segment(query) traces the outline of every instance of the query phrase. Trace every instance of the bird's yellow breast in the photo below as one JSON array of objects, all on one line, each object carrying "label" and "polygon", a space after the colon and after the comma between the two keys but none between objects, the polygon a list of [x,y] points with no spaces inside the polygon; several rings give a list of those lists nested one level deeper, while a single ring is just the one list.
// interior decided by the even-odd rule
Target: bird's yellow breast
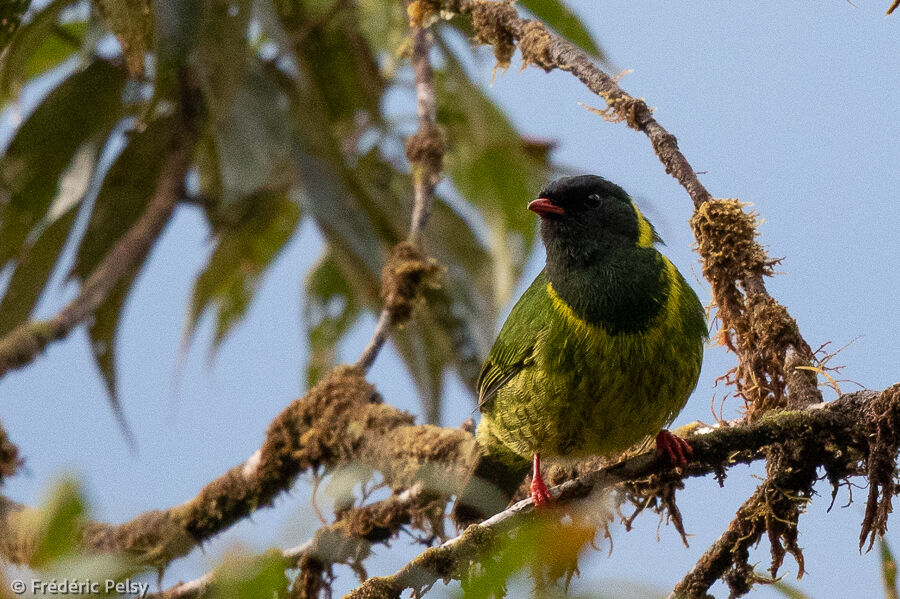
[{"label": "bird's yellow breast", "polygon": [[697,380],[702,359],[702,340],[687,333],[682,311],[686,304],[684,294],[690,294],[693,303],[697,300],[671,262],[665,259],[664,275],[669,284],[664,304],[646,328],[636,333],[610,333],[603,327],[580,318],[548,282],[540,326],[535,328],[535,347],[532,361],[497,392],[495,408],[484,417],[481,427],[501,440],[505,446],[525,458],[536,452],[546,456],[578,457],[595,454],[604,455],[621,451],[659,430],[671,421],[685,403]]}]

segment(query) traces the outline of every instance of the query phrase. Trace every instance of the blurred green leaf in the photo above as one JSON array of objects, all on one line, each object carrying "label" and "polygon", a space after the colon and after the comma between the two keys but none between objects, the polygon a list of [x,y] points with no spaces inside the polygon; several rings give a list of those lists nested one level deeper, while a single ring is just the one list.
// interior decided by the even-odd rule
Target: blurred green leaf
[{"label": "blurred green leaf", "polygon": [[231,328],[243,315],[251,302],[262,275],[284,247],[294,233],[300,218],[300,207],[285,192],[259,193],[246,201],[252,209],[236,226],[216,232],[216,245],[206,266],[196,281],[193,292],[187,330],[191,334],[195,329],[199,318],[208,307],[213,306],[216,312],[216,328],[213,350],[217,347]]},{"label": "blurred green leaf", "polygon": [[19,256],[14,270],[0,301],[0,335],[5,334],[26,320],[33,311],[52,274],[75,221],[82,198],[89,185],[97,157],[97,143],[86,143],[77,153],[61,178],[59,191],[42,221],[29,236]]},{"label": "blurred green leaf", "polygon": [[307,370],[307,384],[310,388],[329,370],[336,364],[337,344],[342,337],[355,323],[360,313],[360,307],[354,292],[337,265],[333,256],[326,253],[308,273],[305,284],[306,300],[303,311],[310,346]]},{"label": "blurred green leaf", "polygon": [[220,209],[222,218],[233,220],[240,217],[245,209],[240,206],[243,199],[260,192],[274,192],[288,188],[296,178],[289,128],[284,125],[290,120],[285,111],[285,99],[279,90],[260,68],[255,65],[246,71],[246,79],[233,93],[227,105],[214,107],[211,125],[215,141],[222,195]]},{"label": "blurred green leaf", "polygon": [[89,327],[89,335],[91,343],[91,352],[103,378],[114,415],[132,449],[136,443],[130,427],[124,416],[119,397],[116,375],[116,335],[121,321],[123,309],[132,286],[146,259],[146,254],[136,264],[134,269],[123,277],[113,288],[95,312]]},{"label": "blurred green leaf", "polygon": [[167,150],[175,131],[175,117],[160,117],[139,130],[127,133],[128,143],[105,174],[92,210],[85,234],[80,244],[71,273],[84,280],[91,274],[117,242],[139,219],[150,200],[167,154]]},{"label": "blurred green leaf", "polygon": [[392,62],[397,51],[409,37],[409,18],[401,2],[385,2],[381,0],[360,0],[358,4],[360,29],[370,46],[379,54],[379,58],[384,61],[390,60]]},{"label": "blurred green leaf", "polygon": [[797,588],[783,581],[779,580],[772,584],[773,588],[789,599],[811,599],[809,596]]},{"label": "blurred green leaf", "polygon": [[[558,509],[535,514],[535,518],[524,523],[515,529],[511,535],[501,534],[495,541],[488,555],[470,565],[468,575],[461,580],[464,599],[486,599],[505,596],[508,582],[520,572],[528,571],[534,583],[533,597],[568,597],[567,587],[572,576],[577,573],[579,555],[590,546],[596,533],[598,522],[607,517],[595,513],[585,514],[572,513],[565,524],[562,519],[564,512]],[[608,506],[600,510],[608,510]]]},{"label": "blurred green leaf", "polygon": [[115,35],[121,47],[129,73],[135,77],[143,76],[145,55],[152,48],[154,41],[154,23],[152,7],[150,0],[94,0],[94,3],[103,19]]},{"label": "blurred green leaf", "polygon": [[98,60],[70,77],[50,93],[20,128],[0,162],[0,195],[5,190],[9,197],[0,196],[0,268],[21,251],[24,243],[33,229],[44,217],[58,189],[60,176],[79,147],[93,138],[104,137],[121,115],[121,94],[125,79],[124,70],[105,61]]},{"label": "blurred green leaf", "polygon": [[586,27],[571,10],[563,0],[520,0],[520,4],[562,36],[594,57],[600,60],[605,60],[605,56]]},{"label": "blurred green leaf", "polygon": [[246,599],[275,599],[287,597],[288,589],[288,580],[285,574],[285,562],[279,551],[271,550],[260,556],[252,557],[230,557],[217,569],[208,591],[208,597],[213,598],[231,599],[235,598]]},{"label": "blurred green leaf", "polygon": [[5,334],[27,319],[32,312],[51,274],[77,215],[77,208],[73,206],[64,214],[50,223],[32,244],[23,251],[0,303],[0,337]]},{"label": "blurred green leaf", "polygon": [[[462,373],[464,381],[473,383],[480,370],[482,360],[487,354],[493,342],[495,334],[494,328],[499,306],[496,302],[494,290],[494,275],[489,252],[475,233],[471,224],[467,222],[438,195],[432,204],[432,214],[426,229],[425,248],[430,255],[437,259],[446,270],[444,281],[446,291],[453,300],[453,306],[447,306],[442,325],[446,326],[452,318],[465,320],[466,331],[461,338],[454,337],[453,352],[460,361],[473,361],[474,372]],[[436,303],[436,299],[430,291],[426,296],[431,306]]]},{"label": "blurred green leaf", "polygon": [[879,542],[879,548],[882,578],[885,591],[885,599],[899,599],[897,584],[897,565],[889,545],[882,537]]},{"label": "blurred green leaf", "polygon": [[449,344],[446,335],[442,335],[429,320],[423,309],[419,308],[415,317],[393,332],[392,341],[410,372],[425,410],[426,422],[440,425],[444,370],[453,363],[452,348]]},{"label": "blurred green leaf", "polygon": [[294,40],[294,51],[307,83],[320,92],[327,113],[326,120],[339,128],[334,131],[340,138],[351,134],[360,110],[365,110],[370,118],[380,117],[380,105],[386,86],[377,65],[374,54],[359,30],[359,13],[354,3],[332,0],[311,3],[286,0],[278,0],[276,5],[284,27]]},{"label": "blurred green leaf", "polygon": [[176,96],[182,75],[189,62],[198,37],[197,32],[202,17],[203,2],[187,2],[180,0],[154,0],[152,4],[154,16],[156,37],[155,54],[156,64],[155,99],[171,98]]},{"label": "blurred green leaf", "polygon": [[25,80],[29,80],[53,68],[71,56],[81,48],[81,44],[88,32],[89,24],[85,21],[72,21],[58,24],[52,34],[46,36],[38,50],[27,63],[25,73]]},{"label": "blurred green leaf", "polygon": [[438,119],[447,132],[449,150],[445,163],[447,172],[459,193],[480,212],[489,230],[488,244],[493,258],[493,267],[497,277],[494,283],[497,305],[503,305],[508,301],[534,242],[536,227],[533,215],[526,210],[527,202],[546,183],[550,169],[546,159],[533,151],[518,134],[503,113],[467,77],[458,63],[449,57],[448,68],[436,76]]},{"label": "blurred green leaf", "polygon": [[38,524],[40,532],[31,562],[33,566],[39,568],[56,560],[74,550],[78,541],[77,532],[85,517],[85,505],[79,486],[73,481],[67,480],[58,484],[40,510]]},{"label": "blurred green leaf", "polygon": [[[85,234],[78,247],[71,274],[83,281],[87,279],[121,238],[142,215],[154,192],[174,131],[175,117],[163,117],[147,125],[143,130],[128,133],[128,143],[106,172],[95,200]],[[116,416],[129,438],[130,433],[122,415],[117,393],[115,373],[115,338],[126,297],[146,257],[142,256],[136,264],[117,284],[96,311],[89,327],[92,354],[102,374]]]},{"label": "blurred green leaf", "polygon": [[11,40],[9,46],[0,59],[0,105],[4,104],[13,96],[17,94],[22,86],[34,77],[47,71],[56,66],[81,48],[82,41],[87,30],[87,23],[83,21],[59,23],[60,14],[64,8],[72,4],[74,0],[56,0],[35,14],[31,21],[21,26]]},{"label": "blurred green leaf", "polygon": [[225,115],[229,112],[234,94],[242,83],[248,61],[248,50],[247,29],[249,25],[252,1],[248,0],[207,0],[203,3],[202,16],[196,53],[199,72],[208,103],[214,115]]}]

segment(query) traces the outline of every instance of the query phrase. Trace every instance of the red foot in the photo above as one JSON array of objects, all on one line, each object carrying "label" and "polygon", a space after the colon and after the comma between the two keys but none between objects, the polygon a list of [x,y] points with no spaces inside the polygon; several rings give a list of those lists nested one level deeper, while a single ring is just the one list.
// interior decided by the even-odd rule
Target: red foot
[{"label": "red foot", "polygon": [[533,477],[530,489],[533,502],[536,508],[545,506],[554,499],[548,490],[546,485],[540,473],[540,458],[539,454],[534,454],[533,469]]},{"label": "red foot", "polygon": [[656,437],[657,454],[661,457],[667,458],[671,464],[679,468],[684,468],[687,464],[687,458],[693,454],[693,450],[688,442],[663,428]]}]

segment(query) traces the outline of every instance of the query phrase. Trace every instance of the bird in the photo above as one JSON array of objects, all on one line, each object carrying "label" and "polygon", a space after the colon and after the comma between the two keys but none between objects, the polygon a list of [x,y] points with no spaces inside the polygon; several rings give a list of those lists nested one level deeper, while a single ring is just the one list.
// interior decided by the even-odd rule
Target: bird
[{"label": "bird", "polygon": [[[691,445],[665,429],[682,409],[698,381],[708,329],[703,306],[680,272],[655,246],[662,240],[623,188],[595,174],[562,178],[546,186],[526,207],[540,217],[541,238],[546,250],[546,265],[512,308],[483,365],[476,385],[481,419],[475,436],[481,454],[457,501],[453,516],[459,526],[471,523],[500,510],[532,469],[531,497],[537,507],[553,500],[541,475],[541,458],[573,460],[590,456],[615,454],[655,435],[658,453],[677,466],[685,465]],[[485,478],[502,492],[499,501],[485,499]]]}]

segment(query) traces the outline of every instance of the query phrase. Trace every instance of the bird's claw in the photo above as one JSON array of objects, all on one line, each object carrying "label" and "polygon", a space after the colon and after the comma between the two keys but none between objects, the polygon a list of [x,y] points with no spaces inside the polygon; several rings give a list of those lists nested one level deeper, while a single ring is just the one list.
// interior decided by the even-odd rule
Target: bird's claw
[{"label": "bird's claw", "polygon": [[656,447],[657,455],[665,458],[674,466],[679,469],[683,468],[687,465],[688,457],[693,454],[693,450],[690,444],[684,439],[663,428],[656,437]]},{"label": "bird's claw", "polygon": [[533,479],[530,487],[532,500],[535,507],[538,508],[546,506],[551,502],[553,498],[546,486],[542,478],[539,475]]},{"label": "bird's claw", "polygon": [[553,500],[552,496],[548,490],[546,485],[541,475],[540,459],[540,455],[535,452],[533,460],[533,475],[530,489],[534,507],[539,508],[545,506]]}]

